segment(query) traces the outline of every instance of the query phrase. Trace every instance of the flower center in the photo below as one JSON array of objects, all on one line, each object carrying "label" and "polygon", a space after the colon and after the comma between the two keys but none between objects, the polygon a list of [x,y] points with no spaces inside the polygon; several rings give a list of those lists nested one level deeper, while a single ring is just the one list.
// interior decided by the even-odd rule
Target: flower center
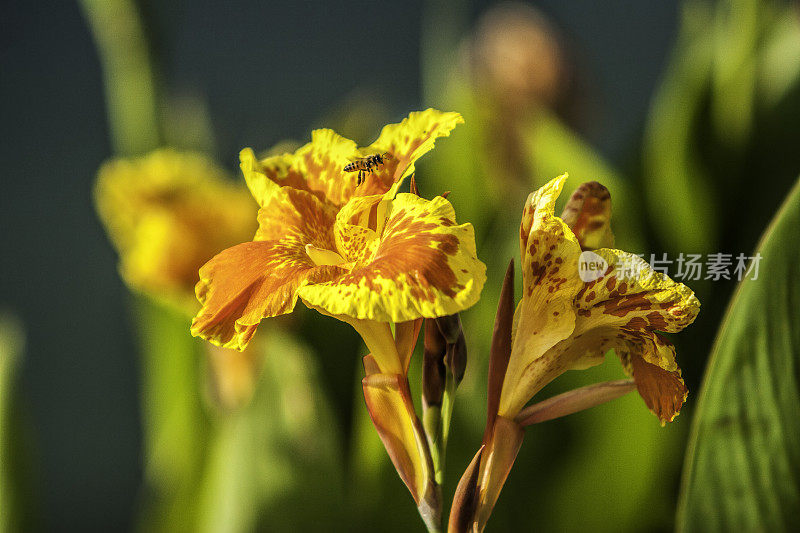
[{"label": "flower center", "polygon": [[317,266],[334,266],[342,264],[345,262],[344,258],[337,252],[317,247],[311,244],[306,244],[305,249],[307,254]]}]

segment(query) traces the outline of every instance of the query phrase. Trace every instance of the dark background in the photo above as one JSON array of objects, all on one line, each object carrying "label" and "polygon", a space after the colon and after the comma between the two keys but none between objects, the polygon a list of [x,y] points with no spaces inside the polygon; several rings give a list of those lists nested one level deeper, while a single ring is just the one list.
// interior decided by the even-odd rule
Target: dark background
[{"label": "dark background", "polygon": [[[142,473],[137,354],[126,304],[128,294],[117,276],[115,256],[94,213],[90,193],[97,166],[112,155],[105,114],[101,74],[94,44],[76,3],[8,1],[0,9],[0,92],[2,187],[0,194],[0,305],[19,315],[26,329],[27,343],[19,387],[23,417],[22,440],[29,463],[35,466],[33,492],[40,496],[35,514],[45,530],[117,530],[131,527]],[[285,138],[304,139],[312,126],[355,91],[368,90],[380,95],[398,120],[410,110],[423,108],[419,75],[422,2],[309,2],[284,3],[231,0],[151,3],[148,17],[164,59],[169,89],[206,95],[220,161],[234,172],[238,150],[245,146],[266,148]],[[585,72],[595,119],[586,134],[611,162],[624,164],[676,35],[677,2],[589,1],[557,2],[534,2],[566,35]],[[491,2],[473,2],[466,7],[474,20]]]}]

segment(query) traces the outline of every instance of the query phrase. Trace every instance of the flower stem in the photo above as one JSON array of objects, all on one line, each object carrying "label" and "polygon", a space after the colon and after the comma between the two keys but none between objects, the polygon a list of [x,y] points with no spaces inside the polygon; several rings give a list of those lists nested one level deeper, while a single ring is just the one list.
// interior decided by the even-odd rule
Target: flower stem
[{"label": "flower stem", "polygon": [[137,155],[158,147],[160,143],[157,85],[150,47],[146,38],[140,14],[134,0],[80,0],[84,15],[90,28],[99,53],[102,66],[110,128],[115,152],[126,155]]}]

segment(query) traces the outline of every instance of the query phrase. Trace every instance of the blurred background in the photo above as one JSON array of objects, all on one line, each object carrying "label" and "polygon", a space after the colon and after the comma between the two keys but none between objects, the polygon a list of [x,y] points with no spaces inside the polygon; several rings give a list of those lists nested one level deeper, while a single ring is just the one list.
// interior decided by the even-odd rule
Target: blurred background
[{"label": "blurred background", "polygon": [[[249,145],[258,152],[291,149],[308,140],[314,127],[330,127],[366,146],[384,125],[428,106],[461,112],[467,121],[417,165],[421,194],[430,197],[448,189],[460,220],[473,222],[489,278],[480,304],[462,315],[470,353],[467,375],[459,392],[446,472],[450,492],[477,447],[483,430],[487,351],[500,284],[508,259],[516,257],[519,216],[527,193],[563,171],[570,171],[569,190],[586,180],[601,180],[612,192],[617,247],[636,253],[751,253],[800,170],[800,25],[796,3],[752,0],[631,2],[623,0],[508,3],[456,0],[387,3],[313,1],[282,5],[251,0],[5,2],[0,40],[3,187],[0,196],[0,307],[3,311],[0,359],[0,526],[13,531],[206,530],[212,531],[367,530],[420,530],[416,511],[371,428],[359,393],[361,341],[344,326],[303,309],[264,328],[258,363],[244,362],[244,392],[225,402],[214,355],[188,335],[188,316],[119,275],[120,245],[110,243],[92,197],[99,166],[114,156],[138,156],[161,146],[201,152],[239,183],[237,151]],[[687,432],[708,354],[735,281],[689,282],[704,305],[698,322],[674,341],[691,397],[679,419],[663,429],[635,395],[593,410],[531,428],[488,530],[524,530],[669,531],[673,526]],[[622,378],[621,366],[610,357],[609,364],[558,380],[544,395],[603,379]]]}]

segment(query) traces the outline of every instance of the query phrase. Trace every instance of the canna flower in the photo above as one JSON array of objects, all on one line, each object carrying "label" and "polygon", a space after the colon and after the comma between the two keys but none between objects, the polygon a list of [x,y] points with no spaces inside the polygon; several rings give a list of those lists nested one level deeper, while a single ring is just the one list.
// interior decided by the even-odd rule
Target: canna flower
[{"label": "canna flower", "polygon": [[[675,419],[688,394],[676,362],[674,347],[660,332],[677,333],[694,321],[700,305],[690,288],[654,271],[640,257],[604,246],[614,245],[610,227],[610,196],[604,186],[594,182],[582,185],[569,201],[561,218],[554,215],[554,207],[567,176],[563,174],[527,197],[520,228],[520,248],[523,276],[523,298],[513,312],[513,269],[509,269],[499,308],[489,375],[489,407],[484,446],[470,469],[461,480],[460,494],[470,493],[469,483],[475,484],[472,512],[458,511],[458,519],[473,515],[478,531],[484,527],[519,450],[526,425],[554,417],[547,410],[568,414],[620,396],[635,387],[649,409],[664,423]],[[587,368],[602,363],[606,352],[613,349],[634,381],[593,385],[527,408],[525,406],[537,392],[567,370]],[[583,282],[579,270],[583,251],[593,249],[590,258],[602,267],[592,279]]]},{"label": "canna flower", "polygon": [[[262,319],[291,312],[300,298],[306,306],[351,324],[362,337],[371,353],[363,359],[366,373],[362,386],[368,411],[394,465],[410,491],[425,522],[432,528],[440,521],[441,501],[434,477],[434,467],[424,431],[414,409],[407,377],[408,366],[423,319],[455,314],[477,302],[485,280],[485,267],[477,258],[472,225],[457,223],[452,205],[440,196],[428,201],[414,194],[397,193],[405,177],[413,173],[416,160],[433,148],[436,138],[446,136],[463,119],[456,113],[444,113],[431,109],[412,114],[400,123],[386,126],[374,143],[364,149],[330,130],[314,130],[311,142],[294,152],[258,160],[250,148],[240,152],[241,167],[251,192],[260,206],[254,240],[224,250],[201,268],[196,293],[202,307],[193,320],[191,333],[227,348],[244,349]],[[375,154],[387,154],[386,160],[370,170],[360,185],[357,174],[343,170],[351,161]]]},{"label": "canna flower", "polygon": [[610,217],[610,207],[606,210],[597,198],[598,184],[585,184],[577,199],[586,202],[575,208],[576,198],[568,205],[564,216],[573,222],[572,227],[554,214],[554,205],[567,176],[563,174],[529,196],[524,209],[520,237],[524,289],[515,336],[500,400],[498,415],[511,419],[515,417],[530,398],[556,377],[568,369],[582,369],[602,363],[606,352],[614,348],[628,374],[635,380],[638,391],[647,406],[663,423],[675,419],[686,397],[687,391],[676,363],[674,346],[658,332],[677,333],[693,322],[699,310],[699,302],[689,288],[652,269],[638,256],[610,248],[598,248],[591,253],[605,261],[606,269],[595,279],[584,283],[578,273],[582,250],[613,240],[603,221]]},{"label": "canna flower", "polygon": [[[258,161],[250,148],[240,152],[241,166],[250,190],[259,204],[258,229],[253,240],[224,250],[200,269],[200,280],[195,289],[202,306],[192,324],[192,333],[221,346],[243,350],[262,319],[291,312],[299,299],[325,313],[350,320],[357,328],[370,329],[368,322],[401,322],[456,313],[476,303],[485,279],[485,266],[477,259],[472,225],[457,225],[452,205],[442,197],[427,200],[397,191],[404,177],[413,172],[415,160],[432,148],[437,137],[446,136],[462,120],[459,114],[429,110],[412,114],[400,124],[387,125],[373,144],[360,150],[355,143],[326,129],[312,132],[312,141],[292,154],[285,154]],[[363,184],[358,187],[356,174],[342,172],[350,160],[386,151],[392,158],[367,176]],[[372,350],[380,367],[398,373],[401,369],[397,361],[381,360],[381,350]]]},{"label": "canna flower", "polygon": [[136,159],[115,159],[104,164],[99,171],[94,193],[97,209],[111,241],[119,254],[119,268],[122,278],[130,288],[171,304],[193,315],[196,308],[193,291],[199,267],[221,250],[250,237],[256,229],[253,217],[256,207],[246,190],[226,179],[223,171],[201,154],[183,153],[163,148]]}]

